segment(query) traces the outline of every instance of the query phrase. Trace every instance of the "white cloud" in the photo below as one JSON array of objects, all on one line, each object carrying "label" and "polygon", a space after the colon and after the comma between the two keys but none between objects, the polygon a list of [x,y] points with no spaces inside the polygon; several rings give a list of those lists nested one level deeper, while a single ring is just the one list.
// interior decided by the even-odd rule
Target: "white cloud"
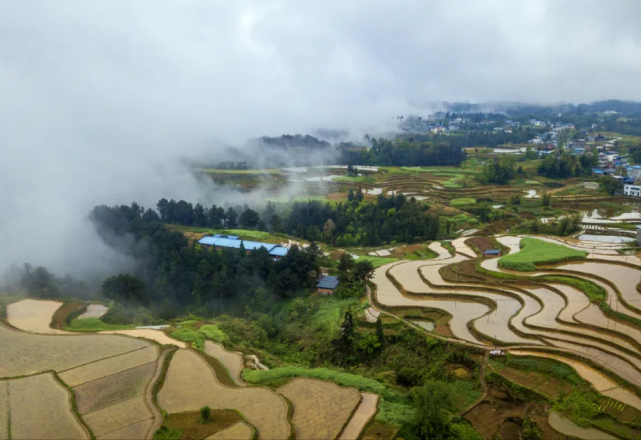
[{"label": "white cloud", "polygon": [[641,100],[641,26],[641,3],[637,1],[512,1],[482,0],[435,2],[415,1],[292,1],[172,2],[159,0],[130,2],[69,0],[62,2],[5,2],[0,19],[0,128],[2,135],[0,170],[0,265],[27,260],[60,268],[74,262],[96,266],[97,249],[82,218],[94,204],[127,203],[134,199],[148,205],[160,197],[197,197],[201,185],[176,165],[179,159],[258,136],[300,132],[305,133],[319,127],[363,129],[412,111],[425,112],[429,103],[444,101],[587,101],[609,98]]}]

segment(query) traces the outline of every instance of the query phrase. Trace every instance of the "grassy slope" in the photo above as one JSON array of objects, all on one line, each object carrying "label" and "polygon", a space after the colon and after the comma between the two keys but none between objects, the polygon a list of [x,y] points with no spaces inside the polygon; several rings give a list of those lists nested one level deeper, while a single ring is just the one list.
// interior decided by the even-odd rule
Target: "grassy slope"
[{"label": "grassy slope", "polygon": [[510,254],[499,259],[499,266],[506,269],[521,271],[536,271],[535,264],[550,264],[573,259],[584,259],[588,253],[584,251],[575,250],[559,244],[555,244],[532,238],[523,238],[521,242],[521,251],[514,254]]}]

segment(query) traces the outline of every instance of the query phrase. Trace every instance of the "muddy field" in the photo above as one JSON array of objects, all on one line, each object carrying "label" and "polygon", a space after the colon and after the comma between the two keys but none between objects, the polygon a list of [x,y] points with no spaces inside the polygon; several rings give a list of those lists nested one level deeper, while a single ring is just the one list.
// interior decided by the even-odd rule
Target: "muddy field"
[{"label": "muddy field", "polygon": [[54,314],[63,304],[55,301],[46,301],[40,300],[26,299],[7,306],[7,321],[13,326],[21,330],[35,333],[50,334],[64,334],[64,331],[53,329],[50,326]]},{"label": "muddy field", "polygon": [[360,393],[354,388],[344,388],[330,382],[326,382],[313,379],[296,378],[277,390],[291,401],[294,408],[294,415],[292,421],[296,429],[297,439],[304,439],[335,438],[349,418],[361,399]]},{"label": "muddy field", "polygon": [[94,380],[72,388],[76,396],[78,411],[82,414],[87,414],[143,394],[146,387],[153,376],[156,368],[155,362],[147,364]]},{"label": "muddy field", "polygon": [[152,340],[164,345],[173,345],[182,348],[187,348],[187,343],[172,338],[162,331],[161,330],[147,329],[132,329],[130,330],[104,331],[98,333],[101,334],[116,334]]},{"label": "muddy field", "polygon": [[90,438],[88,434],[73,414],[71,406],[71,397],[68,391],[61,385],[57,383],[50,372],[38,375],[9,381],[9,408],[11,437],[17,439],[85,439]]},{"label": "muddy field", "polygon": [[205,341],[204,347],[205,353],[219,360],[224,365],[235,384],[241,386],[245,385],[241,378],[241,372],[244,367],[244,365],[241,353],[228,351],[220,344],[209,341]]},{"label": "muddy field", "polygon": [[163,409],[170,413],[199,410],[203,406],[208,405],[213,409],[236,409],[244,415],[248,422],[257,428],[261,439],[280,439],[289,437],[290,426],[287,420],[287,405],[284,399],[272,391],[265,388],[256,387],[238,388],[231,388],[221,385],[216,379],[213,371],[203,359],[194,352],[189,350],[178,350],[171,361],[164,384],[158,395],[158,402]]},{"label": "muddy field", "polygon": [[356,440],[359,436],[367,424],[375,415],[377,411],[377,407],[379,396],[372,393],[361,393],[361,402],[354,413],[352,417],[339,438],[339,440]]},{"label": "muddy field", "polygon": [[0,338],[3,342],[2,351],[0,358],[0,376],[13,376],[26,375],[48,370],[63,371],[103,359],[135,351],[142,348],[149,347],[151,343],[138,339],[117,336],[99,335],[73,335],[67,336],[39,335],[10,330],[0,324]]},{"label": "muddy field", "polygon": [[97,437],[101,437],[112,432],[124,429],[140,422],[151,419],[152,415],[147,406],[143,396],[138,396],[133,398],[84,415],[83,419],[92,430]]},{"label": "muddy field", "polygon": [[239,422],[224,430],[217,433],[213,434],[206,438],[206,440],[250,440],[254,434],[254,430],[251,426],[244,422]]},{"label": "muddy field", "polygon": [[158,348],[155,346],[150,346],[125,354],[109,358],[94,362],[69,370],[59,373],[60,378],[68,385],[73,387],[101,378],[105,376],[119,373],[157,360],[158,356]]}]

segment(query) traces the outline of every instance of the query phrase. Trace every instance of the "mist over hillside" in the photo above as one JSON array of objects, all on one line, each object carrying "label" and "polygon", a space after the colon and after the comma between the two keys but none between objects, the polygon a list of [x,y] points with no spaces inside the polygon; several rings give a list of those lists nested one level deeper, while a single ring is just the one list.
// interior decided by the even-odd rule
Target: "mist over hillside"
[{"label": "mist over hillside", "polygon": [[[193,173],[193,163],[211,163],[230,149],[259,162],[295,166],[304,162],[290,155],[252,148],[252,139],[290,134],[314,135],[329,142],[360,140],[366,134],[393,132],[397,115],[428,114],[447,108],[442,102],[586,102],[602,99],[641,99],[640,60],[629,55],[638,51],[638,1],[620,1],[613,5],[546,1],[525,5],[479,1],[467,3],[463,15],[459,4],[408,2],[401,8],[382,2],[361,2],[346,10],[342,2],[279,2],[275,4],[247,1],[190,5],[189,9],[164,1],[126,3],[69,1],[63,4],[20,2],[6,4],[0,20],[0,70],[2,153],[0,164],[0,267],[30,261],[63,272],[103,273],[118,269],[120,258],[102,244],[85,218],[94,205],[138,202],[148,207],[161,197],[221,203],[236,196]],[[305,163],[334,161],[327,148],[316,156],[305,155]],[[580,54],[576,63],[567,53]],[[577,21],[568,26],[568,15]]]}]

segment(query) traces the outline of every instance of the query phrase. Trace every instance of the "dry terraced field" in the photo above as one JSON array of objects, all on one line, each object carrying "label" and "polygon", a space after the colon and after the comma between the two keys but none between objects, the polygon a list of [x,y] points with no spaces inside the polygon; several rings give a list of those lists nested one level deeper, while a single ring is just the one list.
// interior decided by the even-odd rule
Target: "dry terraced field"
[{"label": "dry terraced field", "polygon": [[[71,410],[71,397],[68,391],[56,381],[50,372],[37,375],[7,381],[6,398],[9,409],[11,438],[18,439],[86,439],[90,436]],[[5,385],[5,381],[0,381],[0,384]]]},{"label": "dry terraced field", "polygon": [[172,360],[168,369],[164,385],[158,394],[158,401],[161,407],[169,413],[199,410],[203,406],[208,405],[213,409],[234,409],[239,411],[251,425],[255,426],[261,439],[279,439],[288,438],[290,433],[290,426],[287,420],[287,404],[283,398],[269,389],[257,387],[235,388],[230,388],[220,384],[210,366],[194,351],[182,349],[177,351]]},{"label": "dry terraced field", "polygon": [[294,408],[294,413],[292,421],[296,429],[296,438],[301,440],[328,439],[336,438],[356,407],[360,403],[361,397],[359,392],[354,388],[344,388],[330,382],[304,378],[295,378],[283,387],[279,388],[278,392],[286,397],[291,401]]}]

